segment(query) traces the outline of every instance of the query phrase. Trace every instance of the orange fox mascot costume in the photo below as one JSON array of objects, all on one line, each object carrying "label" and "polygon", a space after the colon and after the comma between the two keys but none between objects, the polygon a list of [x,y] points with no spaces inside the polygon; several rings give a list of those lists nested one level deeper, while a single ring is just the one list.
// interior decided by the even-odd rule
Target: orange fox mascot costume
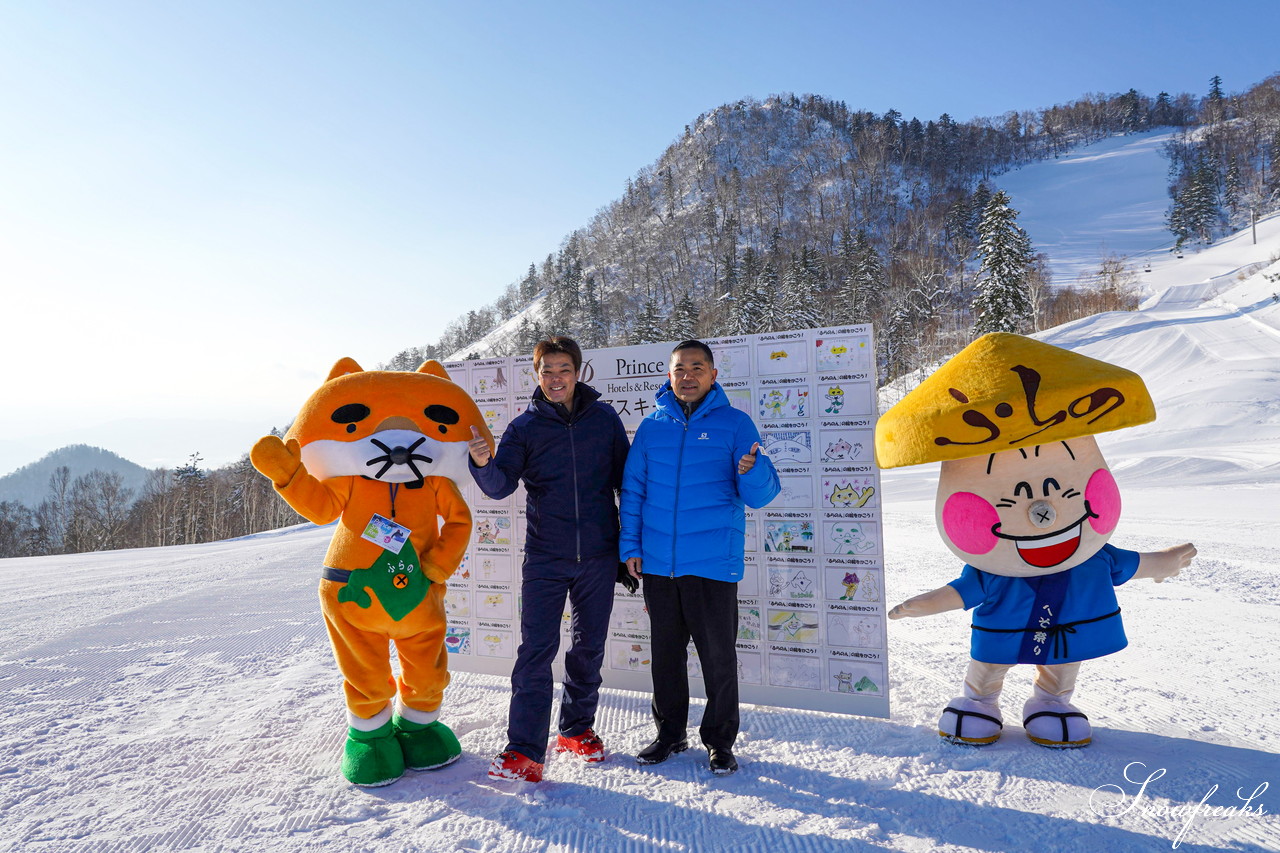
[{"label": "orange fox mascot costume", "polygon": [[[365,371],[351,358],[338,360],[325,383],[309,398],[284,438],[266,436],[253,447],[250,460],[294,510],[317,525],[339,520],[327,552],[319,590],[321,608],[344,684],[349,726],[342,765],[344,776],[355,785],[376,786],[392,783],[408,769],[435,769],[456,761],[462,750],[452,731],[437,719],[447,683],[445,584],[462,560],[471,528],[471,515],[454,481],[466,481],[467,446],[474,426],[492,447],[492,437],[474,402],[434,359],[423,364],[417,372]],[[402,671],[398,681],[393,676],[387,642],[394,641]]]}]

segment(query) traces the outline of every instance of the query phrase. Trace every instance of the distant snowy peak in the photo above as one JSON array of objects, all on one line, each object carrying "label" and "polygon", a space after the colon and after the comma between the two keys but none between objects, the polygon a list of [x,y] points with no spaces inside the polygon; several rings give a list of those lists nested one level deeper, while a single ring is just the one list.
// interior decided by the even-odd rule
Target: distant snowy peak
[{"label": "distant snowy peak", "polygon": [[95,471],[119,474],[125,487],[133,490],[135,497],[148,475],[147,469],[105,449],[77,443],[55,450],[39,460],[16,470],[0,478],[0,501],[14,501],[35,508],[47,497],[51,478],[59,468],[67,467],[70,485],[77,478]]}]

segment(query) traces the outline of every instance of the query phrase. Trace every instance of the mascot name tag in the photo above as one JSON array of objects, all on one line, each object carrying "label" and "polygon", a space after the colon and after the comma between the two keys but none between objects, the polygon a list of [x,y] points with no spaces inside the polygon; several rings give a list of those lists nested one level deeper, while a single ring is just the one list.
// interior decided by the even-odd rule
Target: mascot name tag
[{"label": "mascot name tag", "polygon": [[411,530],[393,521],[375,513],[362,534],[362,538],[375,544],[393,553],[398,554],[409,540]]}]

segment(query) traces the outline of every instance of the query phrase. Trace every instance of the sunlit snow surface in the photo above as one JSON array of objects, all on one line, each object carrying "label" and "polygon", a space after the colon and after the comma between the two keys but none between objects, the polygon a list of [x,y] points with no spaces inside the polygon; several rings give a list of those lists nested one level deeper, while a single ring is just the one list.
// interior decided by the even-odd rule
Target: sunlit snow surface
[{"label": "sunlit snow surface", "polygon": [[[459,734],[465,753],[457,764],[371,791],[349,787],[337,769],[345,727],[338,680],[320,621],[314,587],[330,531],[307,526],[241,540],[188,547],[0,561],[0,581],[7,593],[0,625],[0,850],[409,851],[890,850],[1084,851],[1280,849],[1280,692],[1280,524],[1280,286],[1253,267],[1280,253],[1280,219],[1260,223],[1257,247],[1247,233],[1201,254],[1160,258],[1143,282],[1150,296],[1139,313],[1093,317],[1042,335],[1046,341],[1138,370],[1151,388],[1160,415],[1156,423],[1103,437],[1126,502],[1114,544],[1142,551],[1194,540],[1201,554],[1185,574],[1161,585],[1136,581],[1119,589],[1130,648],[1084,666],[1075,700],[1093,720],[1096,740],[1086,749],[1058,753],[1029,743],[1016,719],[1031,682],[1026,668],[1015,669],[1005,689],[1005,737],[983,750],[950,746],[936,736],[937,713],[958,690],[968,656],[968,618],[960,612],[890,624],[892,720],[866,719],[744,706],[737,775],[714,779],[698,749],[646,768],[629,757],[652,736],[647,695],[605,690],[596,727],[612,753],[601,766],[553,756],[543,784],[492,783],[484,770],[505,743],[506,681],[488,676],[455,674],[442,717]],[[890,603],[950,581],[959,568],[933,532],[932,467],[885,472],[886,593]],[[1061,197],[1065,182],[1077,188],[1053,228],[1068,235],[1103,217],[1105,172],[1136,138],[1121,138],[1035,168],[1043,177],[1019,190],[1024,211],[1037,210],[1036,193]],[[1244,813],[1240,799],[1267,785]]]}]

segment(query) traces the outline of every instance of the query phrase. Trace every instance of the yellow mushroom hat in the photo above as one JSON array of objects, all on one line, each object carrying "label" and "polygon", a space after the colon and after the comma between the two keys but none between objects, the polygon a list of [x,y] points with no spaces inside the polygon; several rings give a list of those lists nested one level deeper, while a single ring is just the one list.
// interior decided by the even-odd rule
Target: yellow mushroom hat
[{"label": "yellow mushroom hat", "polygon": [[1155,406],[1141,378],[1131,371],[1017,334],[992,332],[977,339],[945,364],[878,419],[875,432],[876,464],[885,468],[951,460],[1043,444],[1120,429],[1155,420]]}]

